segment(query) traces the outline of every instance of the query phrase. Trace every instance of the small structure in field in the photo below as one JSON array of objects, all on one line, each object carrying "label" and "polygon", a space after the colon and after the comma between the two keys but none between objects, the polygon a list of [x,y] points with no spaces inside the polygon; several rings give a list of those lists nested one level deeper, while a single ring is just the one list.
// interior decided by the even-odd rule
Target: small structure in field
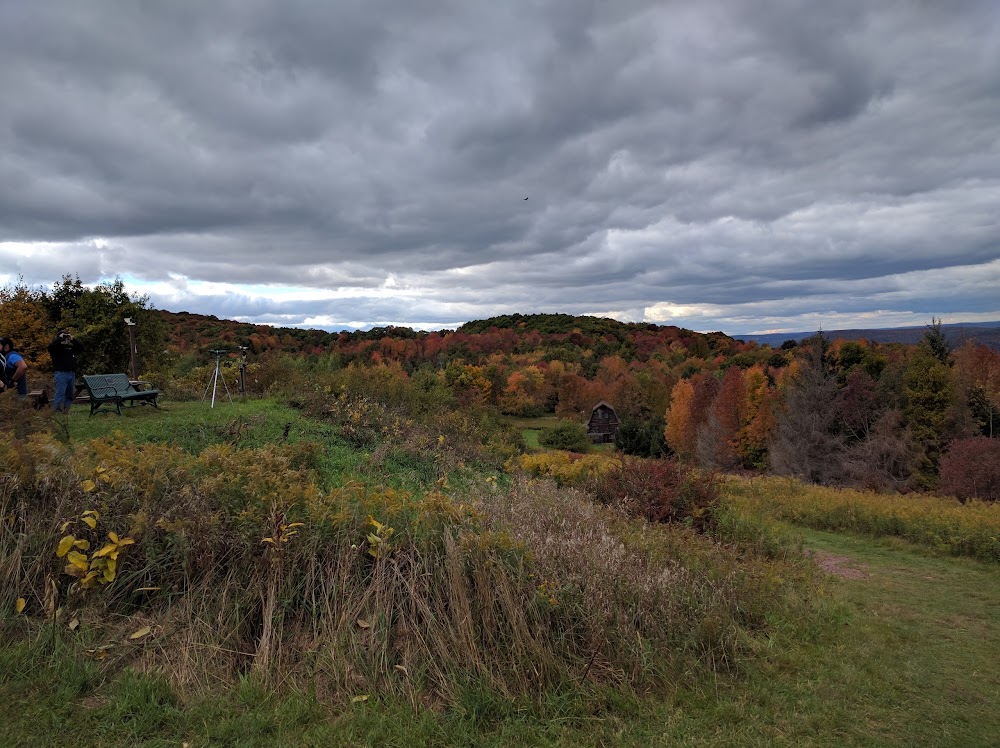
[{"label": "small structure in field", "polygon": [[605,401],[600,401],[593,409],[587,425],[587,433],[593,443],[609,443],[613,441],[619,426],[619,419],[613,407]]}]

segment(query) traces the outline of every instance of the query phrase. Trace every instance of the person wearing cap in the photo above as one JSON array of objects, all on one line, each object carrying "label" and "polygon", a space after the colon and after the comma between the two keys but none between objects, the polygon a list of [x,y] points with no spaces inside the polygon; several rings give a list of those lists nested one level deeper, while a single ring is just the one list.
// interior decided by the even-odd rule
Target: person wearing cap
[{"label": "person wearing cap", "polygon": [[9,337],[2,337],[0,341],[0,360],[3,370],[0,379],[0,391],[15,390],[19,397],[25,397],[28,391],[26,377],[27,366],[22,356],[16,352],[13,340]]},{"label": "person wearing cap", "polygon": [[60,330],[53,341],[48,345],[48,351],[51,357],[54,369],[55,391],[53,400],[54,410],[68,413],[75,396],[75,382],[77,363],[77,356],[83,351],[83,346],[66,330]]}]

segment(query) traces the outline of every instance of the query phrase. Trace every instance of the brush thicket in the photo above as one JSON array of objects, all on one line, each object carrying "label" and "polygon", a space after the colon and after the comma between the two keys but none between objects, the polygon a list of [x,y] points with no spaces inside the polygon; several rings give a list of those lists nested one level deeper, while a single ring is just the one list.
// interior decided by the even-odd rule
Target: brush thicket
[{"label": "brush thicket", "polygon": [[[0,486],[0,512],[6,519],[0,540],[0,608],[11,610],[17,597],[27,599],[26,613],[39,630],[46,625],[46,592],[52,579],[64,614],[54,625],[78,618],[86,625],[63,635],[86,639],[92,648],[147,625],[153,632],[130,645],[132,665],[161,669],[179,685],[191,688],[213,687],[251,673],[263,679],[301,683],[329,695],[391,694],[418,703],[450,703],[471,683],[509,697],[539,697],[553,688],[601,683],[650,690],[669,684],[693,666],[729,668],[753,646],[754,631],[795,596],[763,559],[746,558],[688,529],[650,525],[594,503],[587,495],[544,482],[515,479],[506,488],[485,480],[455,497],[445,483],[421,495],[354,482],[322,492],[316,472],[320,451],[312,444],[290,444],[251,450],[218,445],[193,456],[171,447],[112,439],[67,446],[47,435],[0,446],[8,470]],[[122,551],[113,583],[82,592],[55,554],[67,520],[94,550],[109,532],[136,542]],[[91,509],[100,513],[96,528],[83,527],[78,518]]]}]

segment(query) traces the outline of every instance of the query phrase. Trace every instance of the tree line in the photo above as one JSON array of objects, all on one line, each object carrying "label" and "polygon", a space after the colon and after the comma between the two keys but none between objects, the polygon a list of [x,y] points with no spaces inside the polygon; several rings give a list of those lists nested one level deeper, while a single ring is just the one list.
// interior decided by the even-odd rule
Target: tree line
[{"label": "tree line", "polygon": [[[409,386],[445,390],[457,405],[489,408],[511,416],[528,417],[553,414],[570,421],[584,422],[596,402],[611,402],[622,421],[616,442],[623,451],[644,456],[674,455],[690,464],[725,470],[767,470],[825,484],[854,485],[885,490],[926,489],[955,484],[954,474],[1000,463],[1000,351],[971,343],[952,349],[935,319],[918,345],[832,340],[820,334],[799,343],[789,340],[777,348],[733,339],[721,333],[700,334],[683,328],[567,315],[509,315],[471,322],[455,330],[424,332],[398,327],[336,333],[240,323],[208,316],[152,310],[145,297],[127,294],[120,279],[89,288],[67,275],[50,290],[26,288],[23,284],[0,289],[0,304],[7,333],[14,336],[30,365],[44,365],[44,348],[57,328],[72,327],[84,344],[83,373],[124,371],[129,361],[124,316],[135,317],[143,375],[155,375],[161,388],[208,360],[209,348],[248,346],[254,363],[278,381],[294,359],[296,369],[376,368]],[[978,497],[994,477],[976,476],[979,487],[965,492]],[[261,388],[269,386],[263,373],[258,378]]]},{"label": "tree line", "polygon": [[150,307],[148,297],[129,293],[120,278],[88,287],[77,277],[66,275],[50,289],[29,286],[21,281],[0,288],[0,322],[4,335],[10,336],[29,367],[29,381],[35,381],[39,374],[51,373],[51,362],[46,349],[59,329],[69,329],[82,344],[83,350],[78,359],[82,374],[127,372],[130,358],[129,339],[125,318],[132,319],[135,324],[136,342],[140,361],[156,366],[164,353],[165,329],[159,314]]}]

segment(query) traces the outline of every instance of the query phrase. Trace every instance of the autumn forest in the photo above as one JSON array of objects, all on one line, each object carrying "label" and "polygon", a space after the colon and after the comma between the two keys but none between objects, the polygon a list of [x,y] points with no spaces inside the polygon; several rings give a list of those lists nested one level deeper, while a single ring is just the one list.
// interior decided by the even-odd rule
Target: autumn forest
[{"label": "autumn forest", "polygon": [[137,317],[141,371],[169,393],[174,382],[177,397],[197,395],[212,348],[227,348],[233,364],[242,345],[247,349],[250,394],[290,385],[310,387],[310,370],[365,369],[376,379],[396,379],[402,385],[441,393],[441,406],[487,409],[526,419],[548,414],[583,423],[597,402],[611,403],[622,422],[615,443],[624,452],[651,457],[675,455],[689,464],[726,471],[768,471],[822,484],[899,491],[935,489],[961,497],[997,498],[1000,487],[1000,351],[970,342],[954,346],[934,319],[917,346],[830,339],[821,332],[799,343],[789,339],[778,348],[736,340],[721,333],[702,334],[676,327],[555,314],[511,315],[470,322],[453,331],[423,332],[394,327],[338,333],[238,323],[201,315],[149,309],[147,300],[127,294],[119,281],[90,289],[68,276],[51,291],[15,286],[4,289],[0,299],[4,320],[33,370],[43,372],[48,364],[45,346],[57,327],[74,327],[85,344],[85,372],[125,371],[128,356],[122,315]]}]

